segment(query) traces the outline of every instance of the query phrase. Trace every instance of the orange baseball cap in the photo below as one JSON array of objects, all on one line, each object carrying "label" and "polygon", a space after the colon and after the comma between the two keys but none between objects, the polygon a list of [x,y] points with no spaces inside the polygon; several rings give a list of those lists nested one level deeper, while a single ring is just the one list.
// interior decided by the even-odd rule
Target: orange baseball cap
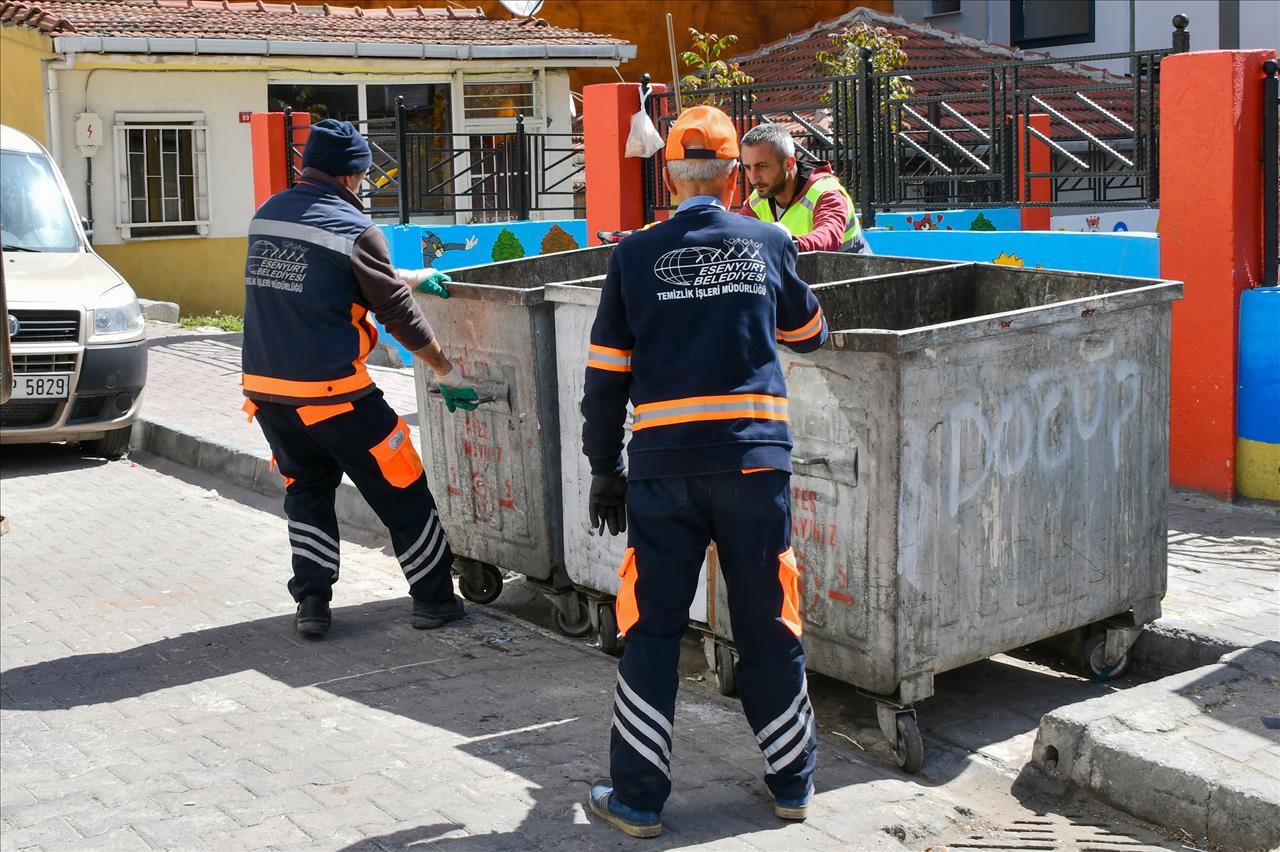
[{"label": "orange baseball cap", "polygon": [[[738,159],[740,151],[737,131],[729,117],[721,110],[711,106],[699,105],[685,110],[669,128],[665,150],[665,160],[706,159]],[[683,147],[686,134],[696,131],[702,138],[702,148],[687,150]]]}]

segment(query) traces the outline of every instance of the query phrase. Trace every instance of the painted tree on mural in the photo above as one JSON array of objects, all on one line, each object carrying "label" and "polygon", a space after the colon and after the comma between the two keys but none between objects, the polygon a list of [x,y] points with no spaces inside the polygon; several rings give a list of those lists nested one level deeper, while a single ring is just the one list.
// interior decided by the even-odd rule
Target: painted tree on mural
[{"label": "painted tree on mural", "polygon": [[496,240],[492,252],[493,261],[502,261],[518,259],[525,256],[525,249],[513,232],[506,228],[502,228]]},{"label": "painted tree on mural", "polygon": [[997,230],[993,222],[983,214],[979,213],[972,221],[970,227],[970,231],[993,231]]},{"label": "painted tree on mural", "polygon": [[547,254],[572,250],[580,248],[574,237],[559,225],[552,225],[543,239],[541,245],[541,254]]}]

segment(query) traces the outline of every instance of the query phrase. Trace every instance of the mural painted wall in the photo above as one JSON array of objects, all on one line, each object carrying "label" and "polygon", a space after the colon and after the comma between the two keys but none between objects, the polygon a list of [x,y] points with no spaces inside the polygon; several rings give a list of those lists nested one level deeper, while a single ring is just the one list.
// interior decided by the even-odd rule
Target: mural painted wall
[{"label": "mural painted wall", "polygon": [[[389,242],[392,264],[398,268],[417,269],[429,266],[441,271],[576,249],[587,245],[587,226],[585,220],[562,220],[558,221],[524,221],[487,224],[427,226],[419,225],[380,225]],[[379,346],[385,348],[395,361],[404,366],[411,364],[411,354],[378,324]]]},{"label": "mural painted wall", "polygon": [[1074,232],[1138,232],[1153,233],[1158,232],[1159,216],[1159,208],[1147,208],[1143,209],[1102,211],[1091,213],[1074,213],[1051,216],[1051,230]]},{"label": "mural painted wall", "polygon": [[962,209],[922,212],[889,212],[876,214],[876,228],[891,231],[921,231],[926,230],[953,231],[1016,231],[1021,229],[1021,214],[1017,208],[995,208],[979,210]]},{"label": "mural painted wall", "polygon": [[1159,240],[1155,234],[1131,233],[1085,233],[1030,231],[891,231],[871,230],[866,235],[873,250],[878,254],[935,259],[992,263],[1031,268],[1040,268],[1153,278],[1159,276]]}]

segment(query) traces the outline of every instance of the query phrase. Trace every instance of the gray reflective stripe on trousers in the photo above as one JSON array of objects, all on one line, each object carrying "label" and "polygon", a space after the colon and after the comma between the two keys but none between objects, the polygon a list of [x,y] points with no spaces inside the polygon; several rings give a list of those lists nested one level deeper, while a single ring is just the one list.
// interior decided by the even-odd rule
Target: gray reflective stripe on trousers
[{"label": "gray reflective stripe on trousers", "polygon": [[669,779],[671,776],[669,767],[661,757],[623,725],[615,712],[612,722],[613,729],[639,754],[657,768]]},{"label": "gray reflective stripe on trousers", "polygon": [[788,415],[788,407],[784,402],[772,403],[755,400],[732,400],[727,402],[670,407],[654,410],[635,410],[633,424],[640,425],[650,421],[674,417],[683,417],[692,415],[742,411],[755,415],[772,414]]},{"label": "gray reflective stripe on trousers", "polygon": [[250,225],[249,236],[269,236],[297,240],[332,250],[349,256],[353,253],[354,241],[318,227],[285,221],[262,219],[253,219]]},{"label": "gray reflective stripe on trousers", "polygon": [[309,560],[323,567],[330,569],[335,578],[338,576],[339,570],[338,564],[306,548],[317,546],[309,542],[303,543],[291,539],[290,543],[293,556]]},{"label": "gray reflective stripe on trousers", "polygon": [[628,356],[624,356],[602,353],[595,350],[589,350],[587,359],[609,364],[629,367],[632,359]]}]

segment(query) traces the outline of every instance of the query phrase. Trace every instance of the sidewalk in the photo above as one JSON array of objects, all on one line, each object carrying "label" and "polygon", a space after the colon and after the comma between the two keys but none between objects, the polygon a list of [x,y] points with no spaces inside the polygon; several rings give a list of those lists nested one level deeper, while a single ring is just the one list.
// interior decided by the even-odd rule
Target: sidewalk
[{"label": "sidewalk", "polygon": [[[1164,679],[1082,701],[1052,703],[1040,724],[1035,760],[1051,779],[1065,780],[1122,809],[1195,836],[1245,848],[1280,817],[1280,731],[1266,728],[1262,719],[1280,713],[1280,659],[1275,656],[1280,644],[1280,510],[1267,506],[1227,506],[1196,495],[1176,493],[1170,499],[1168,593],[1163,603],[1163,617],[1145,631],[1131,654],[1140,671],[1175,673]],[[267,470],[269,454],[258,427],[247,423],[240,409],[238,335],[203,335],[154,326],[149,386],[136,439],[143,449],[268,495],[282,492],[280,476]],[[418,435],[414,383],[409,371],[372,368],[381,389]],[[343,523],[378,532],[380,526],[349,482],[339,492],[339,518]],[[975,746],[972,753],[999,754],[1008,766],[1020,767],[1030,755],[1017,732],[1006,743]],[[933,707],[922,711],[922,726],[954,712],[937,698]],[[974,732],[961,725],[934,736],[956,745]]]}]

